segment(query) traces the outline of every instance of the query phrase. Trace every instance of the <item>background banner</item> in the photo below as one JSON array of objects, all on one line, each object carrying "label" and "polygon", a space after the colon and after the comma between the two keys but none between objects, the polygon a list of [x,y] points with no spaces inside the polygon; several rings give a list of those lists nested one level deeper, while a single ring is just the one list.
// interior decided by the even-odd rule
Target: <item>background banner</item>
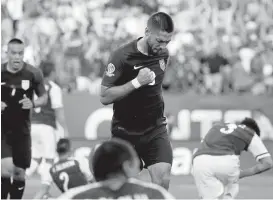
[{"label": "background banner", "polygon": [[[164,94],[165,102],[165,110],[170,122],[171,128],[170,135],[173,140],[179,141],[184,140],[189,141],[199,141],[207,132],[214,122],[223,121],[235,122],[242,119],[247,116],[250,116],[256,119],[261,129],[261,137],[265,140],[273,140],[273,97],[237,96],[216,96],[178,95]],[[91,140],[95,140],[110,137],[110,122],[113,113],[112,106],[104,106],[99,102],[99,97],[83,93],[79,93],[75,94],[71,94],[64,97],[64,102],[66,118],[71,138],[79,138]]]}]

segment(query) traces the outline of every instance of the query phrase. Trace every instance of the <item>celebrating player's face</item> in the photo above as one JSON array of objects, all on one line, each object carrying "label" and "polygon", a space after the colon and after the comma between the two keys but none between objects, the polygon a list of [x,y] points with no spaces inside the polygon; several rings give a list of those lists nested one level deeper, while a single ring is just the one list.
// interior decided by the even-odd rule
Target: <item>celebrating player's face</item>
[{"label": "celebrating player's face", "polygon": [[9,63],[11,63],[13,68],[16,70],[20,68],[22,66],[24,54],[24,45],[22,44],[9,44],[8,49],[8,57]]},{"label": "celebrating player's face", "polygon": [[148,41],[148,45],[149,49],[148,48],[149,54],[154,55],[160,54],[162,51],[162,50],[166,49],[167,44],[171,41],[172,33],[168,33],[163,31],[157,31],[150,34],[147,41]]}]

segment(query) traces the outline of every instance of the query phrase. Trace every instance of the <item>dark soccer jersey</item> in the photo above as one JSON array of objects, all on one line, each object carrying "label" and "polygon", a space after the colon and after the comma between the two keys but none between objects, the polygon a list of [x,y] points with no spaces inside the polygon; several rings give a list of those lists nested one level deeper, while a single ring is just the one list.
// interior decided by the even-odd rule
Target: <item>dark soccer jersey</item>
[{"label": "dark soccer jersey", "polygon": [[119,124],[119,126],[126,128],[127,130],[140,131],[144,130],[154,125],[160,121],[165,120],[164,115],[164,103],[162,93],[162,84],[165,72],[165,70],[168,58],[168,51],[156,56],[148,56],[141,53],[137,48],[137,40],[136,40],[118,49],[111,55],[108,66],[106,68],[102,81],[102,85],[107,87],[120,86],[134,79],[142,68],[148,68],[155,73],[156,77],[154,82],[135,90],[125,97],[120,100],[115,102],[113,106],[114,113],[113,122]]},{"label": "dark soccer jersey", "polygon": [[25,95],[32,100],[35,92],[39,96],[45,93],[45,89],[43,81],[43,77],[40,70],[26,63],[25,62],[22,69],[16,73],[12,73],[7,70],[7,63],[1,64],[1,101],[6,103],[7,106],[2,114],[2,125],[4,122],[5,126],[11,125],[9,126],[12,127],[16,126],[18,127],[22,126],[29,125],[30,117],[30,110],[26,110],[22,109],[22,104],[19,104],[19,101],[23,99],[24,95]]},{"label": "dark soccer jersey", "polygon": [[98,183],[91,184],[73,189],[69,191],[65,194],[58,198],[61,199],[174,199],[174,197],[164,189],[161,187],[154,184],[149,183],[141,181],[134,179],[129,179],[128,182],[123,185],[120,189],[116,190],[112,190],[107,187],[102,183],[98,182]]},{"label": "dark soccer jersey", "polygon": [[253,138],[255,134],[255,132],[244,125],[228,124],[223,124],[225,123],[221,124],[217,124],[212,127],[201,143],[200,146],[197,151],[194,155],[194,157],[204,154],[213,155],[240,155],[242,151],[246,151]]},{"label": "dark soccer jersey", "polygon": [[52,178],[52,179],[59,189],[63,192],[67,191],[69,189],[83,185],[87,185],[87,178],[84,174],[80,166],[80,163],[75,159],[71,158],[59,161],[52,166],[50,170],[50,174]]}]

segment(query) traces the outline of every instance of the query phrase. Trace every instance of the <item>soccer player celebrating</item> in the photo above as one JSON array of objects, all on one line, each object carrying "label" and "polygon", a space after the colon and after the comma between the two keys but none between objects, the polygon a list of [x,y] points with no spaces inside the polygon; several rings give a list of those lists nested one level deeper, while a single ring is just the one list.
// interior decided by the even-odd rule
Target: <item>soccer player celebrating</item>
[{"label": "soccer player celebrating", "polygon": [[[273,165],[272,159],[265,146],[260,138],[260,130],[256,122],[250,118],[245,118],[241,123],[237,124],[224,123],[222,124],[217,124],[212,127],[201,143],[201,144],[194,156],[193,163],[193,174],[200,197],[204,199],[218,199],[225,198],[234,199],[238,193],[239,190],[238,179],[251,176],[261,173],[270,169]],[[247,151],[251,153],[258,162],[254,167],[240,171],[240,165],[239,156],[243,151]]]},{"label": "soccer player celebrating", "polygon": [[[31,133],[32,145],[32,158],[31,167],[27,171],[27,175],[30,176],[40,166],[42,159],[44,159],[43,166],[44,171],[48,170],[52,165],[54,159],[56,155],[56,121],[58,121],[65,130],[65,137],[69,136],[68,135],[67,126],[66,126],[63,106],[62,93],[61,88],[55,83],[53,81],[55,78],[55,67],[53,63],[49,62],[44,62],[40,65],[44,78],[45,86],[48,96],[48,101],[46,105],[40,108],[35,108],[32,117]],[[41,176],[44,174],[42,172]]]},{"label": "soccer player celebrating", "polygon": [[171,166],[173,157],[171,144],[169,138],[166,126],[166,119],[164,115],[164,104],[162,92],[162,84],[167,62],[169,55],[166,46],[170,41],[173,34],[174,28],[173,22],[171,18],[167,13],[159,12],[154,14],[149,18],[145,32],[145,36],[129,43],[119,48],[112,53],[110,60],[103,77],[101,91],[101,101],[103,105],[113,104],[114,115],[112,121],[112,136],[129,141],[135,148],[139,156],[144,162],[151,176],[152,182],[162,186],[168,190],[169,185]]},{"label": "soccer player celebrating", "polygon": [[49,189],[53,182],[54,182],[63,193],[72,188],[80,186],[85,185],[91,181],[93,177],[89,168],[88,162],[85,162],[85,160],[78,160],[71,156],[71,145],[68,139],[63,138],[58,141],[57,146],[57,152],[60,159],[49,169],[51,170],[44,171],[44,176],[42,176],[42,187],[36,195],[34,199],[39,199],[43,198],[48,195]]},{"label": "soccer player celebrating", "polygon": [[138,156],[132,146],[126,141],[119,139],[113,139],[102,143],[95,151],[94,154],[91,154],[90,163],[95,178],[97,182],[84,186],[74,188],[59,197],[59,199],[173,199],[175,198],[162,187],[152,183],[148,183],[132,178],[132,177],[136,176],[140,169],[140,164]]},{"label": "soccer player celebrating", "polygon": [[[41,71],[28,64],[23,62],[24,50],[24,45],[22,41],[18,39],[11,39],[8,44],[8,62],[1,65],[1,93],[2,97],[1,102],[1,113],[2,111],[1,128],[2,135],[1,142],[1,195],[2,199],[6,199],[9,193],[11,199],[21,199],[23,195],[25,184],[25,169],[30,166],[31,156],[30,120],[31,109],[45,105],[47,102],[47,96],[44,85]],[[38,97],[34,102],[33,99],[34,92]],[[12,177],[13,183],[10,182],[10,177]]]}]

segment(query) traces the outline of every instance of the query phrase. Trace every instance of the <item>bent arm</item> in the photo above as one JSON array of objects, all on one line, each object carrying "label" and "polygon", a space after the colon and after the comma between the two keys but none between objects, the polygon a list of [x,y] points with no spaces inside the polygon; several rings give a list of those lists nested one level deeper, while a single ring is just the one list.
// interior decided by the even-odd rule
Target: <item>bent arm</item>
[{"label": "bent arm", "polygon": [[272,168],[273,166],[273,162],[271,157],[261,139],[255,134],[252,139],[250,145],[249,143],[248,151],[254,156],[258,163],[255,166],[241,171],[240,176],[240,178],[242,178],[255,175],[266,171]]},{"label": "bent arm", "polygon": [[241,171],[240,175],[240,179],[242,178],[251,176],[262,173],[272,168],[273,166],[273,162],[271,157],[265,157],[261,159],[260,159],[258,163],[258,164],[255,165],[255,166]]},{"label": "bent arm", "polygon": [[41,71],[37,69],[34,74],[34,88],[36,95],[37,93],[38,98],[34,101],[33,102],[34,105],[32,106],[35,108],[40,107],[46,105],[48,98],[48,96],[45,87],[44,83],[44,79]]},{"label": "bent arm", "polygon": [[47,93],[45,93],[43,94],[34,101],[33,104],[34,108],[40,107],[46,105],[48,98],[48,97]]},{"label": "bent arm", "polygon": [[60,87],[54,83],[52,83],[52,89],[51,89],[49,94],[51,98],[51,100],[52,108],[55,110],[56,116],[57,123],[58,121],[60,125],[64,130],[64,137],[69,137],[68,132],[68,130],[65,118],[65,114],[63,106],[63,102],[62,91]]},{"label": "bent arm", "polygon": [[107,87],[102,85],[101,88],[100,100],[103,105],[106,105],[114,103],[114,102],[119,100],[131,93],[131,92],[135,90],[135,88],[133,85],[131,81],[123,85],[119,86]]}]

